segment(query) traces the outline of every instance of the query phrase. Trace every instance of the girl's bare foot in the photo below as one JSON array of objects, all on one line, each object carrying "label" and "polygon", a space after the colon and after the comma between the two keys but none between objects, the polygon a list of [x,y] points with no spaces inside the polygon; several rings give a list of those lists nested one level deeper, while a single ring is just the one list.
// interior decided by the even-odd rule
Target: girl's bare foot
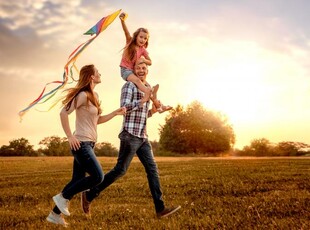
[{"label": "girl's bare foot", "polygon": [[157,100],[152,99],[153,103],[158,111],[162,106],[161,102],[160,101],[156,99]]},{"label": "girl's bare foot", "polygon": [[161,113],[171,110],[173,107],[169,106],[162,105],[160,108],[160,110],[157,109],[158,112]]}]

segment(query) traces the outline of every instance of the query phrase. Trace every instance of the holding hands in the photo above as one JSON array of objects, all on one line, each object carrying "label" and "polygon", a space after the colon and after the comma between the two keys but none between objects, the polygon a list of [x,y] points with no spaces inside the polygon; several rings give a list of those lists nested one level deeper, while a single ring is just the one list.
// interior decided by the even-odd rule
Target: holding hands
[{"label": "holding hands", "polygon": [[[111,113],[106,115],[100,116],[98,120],[98,124],[106,122],[113,118],[114,116],[121,115],[125,115],[126,113],[126,107],[120,107]],[[67,136],[70,147],[72,149],[76,151],[80,148],[80,142],[75,136],[71,134],[71,130],[70,132],[68,127],[67,130],[68,136]]]},{"label": "holding hands", "polygon": [[115,115],[125,115],[126,113],[126,107],[121,107],[113,112],[115,112]]}]

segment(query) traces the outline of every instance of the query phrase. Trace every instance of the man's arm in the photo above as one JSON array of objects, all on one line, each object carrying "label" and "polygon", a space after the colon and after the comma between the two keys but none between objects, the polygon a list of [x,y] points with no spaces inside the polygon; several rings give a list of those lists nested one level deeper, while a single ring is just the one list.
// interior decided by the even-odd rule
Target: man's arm
[{"label": "man's arm", "polygon": [[121,96],[121,107],[126,107],[126,112],[128,113],[132,111],[137,110],[141,105],[141,99],[139,100],[134,100],[134,90],[135,86],[134,83],[130,82],[128,82],[122,87]]}]

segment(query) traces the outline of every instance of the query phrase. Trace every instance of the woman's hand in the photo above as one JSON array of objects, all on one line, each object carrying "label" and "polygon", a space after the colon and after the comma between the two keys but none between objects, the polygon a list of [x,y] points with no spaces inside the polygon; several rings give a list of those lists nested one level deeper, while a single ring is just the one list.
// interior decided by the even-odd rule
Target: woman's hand
[{"label": "woman's hand", "polygon": [[122,107],[120,108],[116,110],[115,109],[115,114],[118,115],[125,115],[126,113],[126,107]]},{"label": "woman's hand", "polygon": [[70,149],[74,149],[72,150],[77,151],[80,147],[80,141],[73,135],[69,137],[68,136],[68,140],[70,147]]}]

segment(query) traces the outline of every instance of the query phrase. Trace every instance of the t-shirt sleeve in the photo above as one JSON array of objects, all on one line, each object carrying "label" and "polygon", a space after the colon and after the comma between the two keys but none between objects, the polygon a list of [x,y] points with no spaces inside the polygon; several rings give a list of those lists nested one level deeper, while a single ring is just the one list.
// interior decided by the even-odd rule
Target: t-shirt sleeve
[{"label": "t-shirt sleeve", "polygon": [[144,47],[143,52],[143,56],[149,56],[149,53],[148,52]]},{"label": "t-shirt sleeve", "polygon": [[85,104],[86,105],[87,100],[87,96],[85,92],[80,92],[75,98],[72,102],[70,106],[69,110],[67,110],[67,113],[70,114],[76,109]]}]

